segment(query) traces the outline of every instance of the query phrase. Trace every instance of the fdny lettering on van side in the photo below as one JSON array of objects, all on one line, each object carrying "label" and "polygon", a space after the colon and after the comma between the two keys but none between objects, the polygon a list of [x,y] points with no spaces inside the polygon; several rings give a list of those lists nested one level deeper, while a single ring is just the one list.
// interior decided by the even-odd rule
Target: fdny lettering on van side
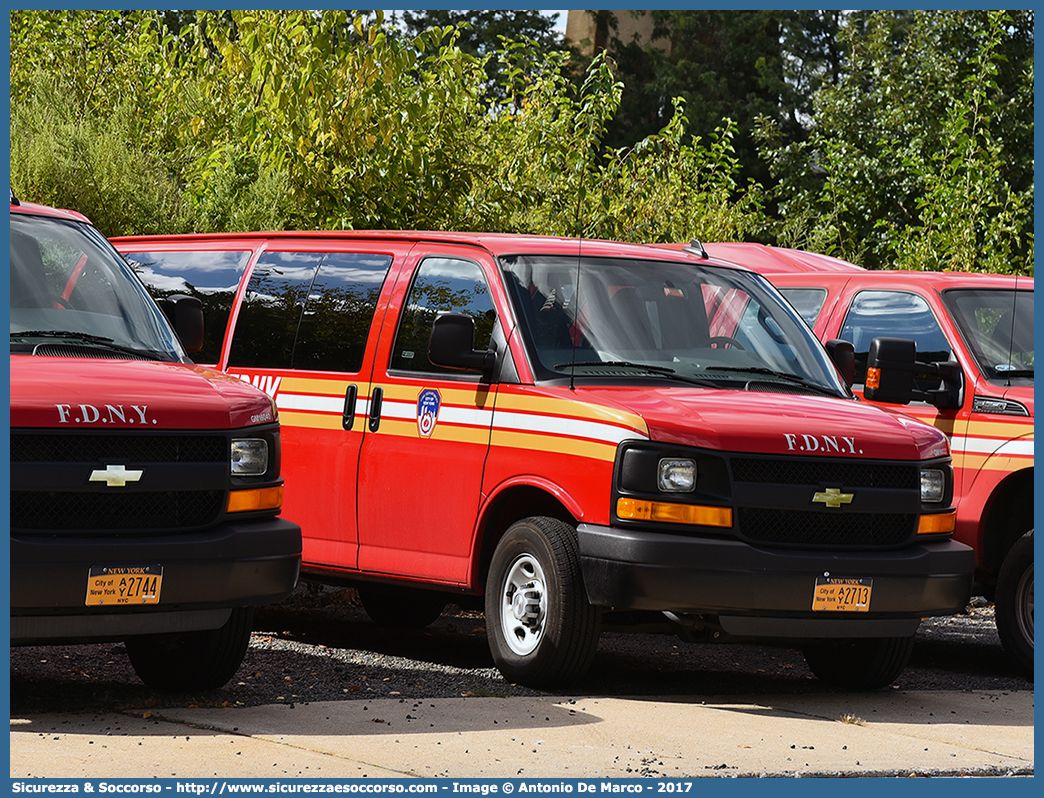
[{"label": "fdny lettering on van side", "polygon": [[281,376],[264,375],[230,374],[244,382],[252,385],[265,393],[271,398],[275,398],[278,392],[282,378]]},{"label": "fdny lettering on van side", "polygon": [[56,404],[60,424],[137,424],[148,425],[157,423],[157,419],[148,417],[146,405],[132,405],[126,406],[121,404],[113,405],[107,404],[99,408],[90,404]]},{"label": "fdny lettering on van side", "polygon": [[788,451],[797,451],[811,453],[863,454],[863,449],[857,449],[855,438],[846,436],[810,435],[806,434],[784,433],[784,437],[787,443]]}]

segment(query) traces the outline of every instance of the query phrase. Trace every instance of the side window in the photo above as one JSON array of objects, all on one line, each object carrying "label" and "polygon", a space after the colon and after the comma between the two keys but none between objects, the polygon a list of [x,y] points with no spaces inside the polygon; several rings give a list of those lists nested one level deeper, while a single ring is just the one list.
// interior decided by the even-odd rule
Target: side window
[{"label": "side window", "polygon": [[392,353],[390,369],[430,373],[458,373],[431,364],[427,356],[427,347],[432,325],[437,315],[443,312],[465,313],[475,319],[476,330],[475,349],[486,349],[489,345],[495,319],[495,313],[486,281],[479,265],[474,262],[442,257],[432,257],[424,260],[417,270],[403,312]]},{"label": "side window", "polygon": [[323,253],[275,252],[264,252],[256,264],[241,305],[230,351],[229,366],[287,369],[291,367],[294,345],[305,301]]},{"label": "side window", "polygon": [[819,288],[780,288],[780,292],[794,307],[809,326],[813,327],[827,296],[827,290]]},{"label": "side window", "polygon": [[183,252],[124,252],[124,257],[157,302],[176,294],[194,296],[202,302],[204,311],[204,347],[192,357],[199,363],[217,363],[236,292],[251,253],[247,251],[187,251]]},{"label": "side window", "polygon": [[297,369],[356,372],[362,369],[365,347],[383,284],[392,262],[391,256],[355,253],[330,253],[324,257],[310,289],[301,319],[291,366]]},{"label": "side window", "polygon": [[270,252],[263,253],[255,267],[240,310],[230,354],[229,366],[357,372],[361,370],[365,346],[382,286],[392,262],[391,256],[360,253]]},{"label": "side window", "polygon": [[[898,291],[863,291],[856,295],[849,310],[839,337],[854,343],[856,366],[854,383],[861,386],[865,380],[867,359],[870,343],[874,337],[881,336],[915,339],[918,361],[925,362],[948,361],[951,357],[952,351],[944,334],[925,300],[917,295]],[[919,381],[915,383],[920,390],[929,390],[938,387],[938,381]]]}]

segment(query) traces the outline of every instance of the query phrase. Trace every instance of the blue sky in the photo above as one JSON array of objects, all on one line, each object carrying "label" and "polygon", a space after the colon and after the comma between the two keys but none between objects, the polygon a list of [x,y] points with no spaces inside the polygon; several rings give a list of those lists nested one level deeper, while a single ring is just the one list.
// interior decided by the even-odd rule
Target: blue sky
[{"label": "blue sky", "polygon": [[541,10],[541,14],[548,16],[555,14],[558,14],[556,29],[557,27],[563,34],[566,26],[566,22],[568,11],[566,10],[560,10],[556,11],[552,10]]}]

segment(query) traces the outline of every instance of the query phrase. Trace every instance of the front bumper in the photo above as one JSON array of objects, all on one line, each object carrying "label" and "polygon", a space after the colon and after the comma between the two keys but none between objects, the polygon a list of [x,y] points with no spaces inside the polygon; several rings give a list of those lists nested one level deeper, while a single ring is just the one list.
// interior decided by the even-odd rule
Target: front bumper
[{"label": "front bumper", "polygon": [[[590,603],[611,609],[664,611],[707,618],[729,636],[751,638],[798,638],[881,637],[913,635],[923,617],[952,614],[964,610],[970,597],[974,560],[973,549],[953,541],[923,543],[892,551],[818,551],[758,548],[736,540],[688,537],[581,524],[578,529],[582,569]],[[873,579],[872,598],[867,612],[828,612],[812,610],[816,578],[824,575]]]},{"label": "front bumper", "polygon": [[[231,609],[281,601],[297,584],[301,560],[301,527],[280,518],[225,523],[201,533],[148,536],[55,536],[12,534],[10,543],[11,563],[11,643],[15,645],[43,643],[122,639],[130,635],[217,628],[227,620]],[[164,570],[159,604],[113,607],[86,606],[88,573],[92,566],[127,567],[159,564]]]}]

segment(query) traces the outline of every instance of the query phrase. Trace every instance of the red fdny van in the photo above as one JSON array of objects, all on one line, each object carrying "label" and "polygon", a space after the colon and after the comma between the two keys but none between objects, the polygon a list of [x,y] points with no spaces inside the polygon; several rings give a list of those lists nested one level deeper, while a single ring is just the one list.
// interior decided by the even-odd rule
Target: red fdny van
[{"label": "red fdny van", "polygon": [[202,690],[222,686],[237,670],[249,643],[253,606],[281,600],[296,586],[300,566],[300,526],[279,518],[283,490],[280,474],[280,433],[275,404],[264,393],[225,374],[192,365],[186,354],[202,343],[203,319],[198,299],[172,295],[166,303],[173,327],[105,237],[80,214],[17,201],[12,191],[10,210],[10,639],[12,645],[123,641],[136,674],[148,685],[165,690]]},{"label": "red fdny van", "polygon": [[976,589],[995,600],[997,629],[1005,647],[1027,673],[1033,670],[1033,628],[1034,297],[1032,277],[950,272],[875,271],[821,255],[751,243],[707,244],[714,255],[764,273],[797,308],[822,341],[841,338],[854,343],[854,388],[862,394],[873,340],[883,336],[914,341],[916,360],[924,364],[955,363],[958,369],[950,375],[921,373],[904,394],[883,398],[879,387],[870,391],[876,401],[896,412],[902,411],[937,427],[950,438],[955,470],[956,539],[976,549]]},{"label": "red fdny van", "polygon": [[508,680],[546,687],[578,678],[592,662],[602,624],[656,620],[694,640],[788,640],[802,646],[812,670],[824,680],[860,687],[888,685],[906,665],[921,618],[963,610],[971,590],[972,551],[953,540],[952,471],[947,440],[938,430],[855,400],[823,348],[785,300],[760,275],[707,258],[699,249],[676,253],[613,242],[499,234],[349,231],[258,233],[121,238],[113,241],[155,296],[193,295],[205,305],[210,333],[200,358],[268,392],[278,404],[283,424],[288,509],[304,528],[303,573],[310,578],[357,586],[366,611],[379,623],[422,626],[436,619],[448,601],[483,600],[493,660]]}]

